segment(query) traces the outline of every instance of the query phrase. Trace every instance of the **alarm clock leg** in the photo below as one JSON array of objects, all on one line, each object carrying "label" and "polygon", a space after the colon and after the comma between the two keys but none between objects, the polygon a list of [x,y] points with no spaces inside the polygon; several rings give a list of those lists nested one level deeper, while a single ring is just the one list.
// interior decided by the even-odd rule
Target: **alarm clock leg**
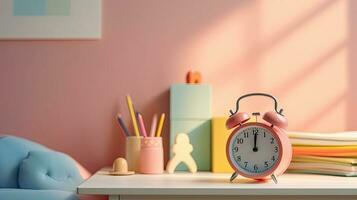
[{"label": "alarm clock leg", "polygon": [[230,182],[234,182],[232,181],[239,175],[237,174],[239,173],[235,172],[231,175]]},{"label": "alarm clock leg", "polygon": [[278,182],[276,177],[273,173],[271,176],[271,177],[275,184],[279,183]]}]

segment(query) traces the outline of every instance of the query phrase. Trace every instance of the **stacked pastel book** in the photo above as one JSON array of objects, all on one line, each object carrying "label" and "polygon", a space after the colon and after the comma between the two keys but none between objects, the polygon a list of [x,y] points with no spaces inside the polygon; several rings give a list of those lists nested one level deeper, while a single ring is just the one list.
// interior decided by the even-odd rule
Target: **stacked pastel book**
[{"label": "stacked pastel book", "polygon": [[290,132],[289,136],[293,145],[293,158],[288,170],[289,172],[298,173],[309,173],[342,176],[357,176],[357,132],[326,133],[317,133],[295,132]]}]

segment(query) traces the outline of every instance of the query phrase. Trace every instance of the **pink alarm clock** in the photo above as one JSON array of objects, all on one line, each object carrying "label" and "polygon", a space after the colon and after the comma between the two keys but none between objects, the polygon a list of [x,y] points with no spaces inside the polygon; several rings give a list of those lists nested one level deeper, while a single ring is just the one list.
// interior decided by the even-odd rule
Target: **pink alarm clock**
[{"label": "pink alarm clock", "polygon": [[[271,95],[263,93],[252,93],[241,96],[236,103],[236,111],[234,112],[230,109],[230,116],[226,123],[227,129],[234,129],[229,137],[226,146],[226,153],[228,161],[235,172],[231,175],[231,182],[239,175],[258,180],[264,180],[271,179],[277,184],[277,179],[276,177],[284,173],[290,164],[292,157],[292,147],[285,129],[289,123],[282,113],[283,109],[278,110],[278,104],[276,98]],[[259,111],[252,114],[256,118],[256,122],[247,122],[250,118],[249,114],[245,112],[239,112],[239,101],[250,96],[264,96],[273,99],[275,106],[274,111],[269,111],[263,115],[263,122],[258,122]]]}]

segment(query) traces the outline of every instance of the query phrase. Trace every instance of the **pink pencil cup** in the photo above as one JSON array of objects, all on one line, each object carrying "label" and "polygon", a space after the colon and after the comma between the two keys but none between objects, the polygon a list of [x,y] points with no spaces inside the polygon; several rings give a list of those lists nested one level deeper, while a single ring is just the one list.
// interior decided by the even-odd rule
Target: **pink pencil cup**
[{"label": "pink pencil cup", "polygon": [[145,137],[147,138],[142,138],[141,143],[140,157],[139,168],[140,173],[147,174],[159,174],[163,173],[164,165],[163,146],[162,141],[162,137]]}]

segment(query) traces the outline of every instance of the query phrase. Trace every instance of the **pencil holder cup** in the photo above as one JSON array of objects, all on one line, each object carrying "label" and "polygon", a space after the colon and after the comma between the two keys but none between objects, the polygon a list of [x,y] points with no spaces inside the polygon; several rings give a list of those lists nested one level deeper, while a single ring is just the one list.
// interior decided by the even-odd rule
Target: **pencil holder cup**
[{"label": "pencil holder cup", "polygon": [[130,137],[126,137],[126,142],[125,146],[126,146],[125,150],[126,158],[128,165],[128,167],[129,171],[133,171],[138,172],[139,170],[140,148],[141,150],[141,138],[143,137],[132,136],[128,136]]},{"label": "pencil holder cup", "polygon": [[163,173],[164,163],[163,146],[162,141],[162,137],[144,137],[146,138],[142,138],[141,145],[140,161],[139,168],[140,173],[147,174],[159,174]]}]

